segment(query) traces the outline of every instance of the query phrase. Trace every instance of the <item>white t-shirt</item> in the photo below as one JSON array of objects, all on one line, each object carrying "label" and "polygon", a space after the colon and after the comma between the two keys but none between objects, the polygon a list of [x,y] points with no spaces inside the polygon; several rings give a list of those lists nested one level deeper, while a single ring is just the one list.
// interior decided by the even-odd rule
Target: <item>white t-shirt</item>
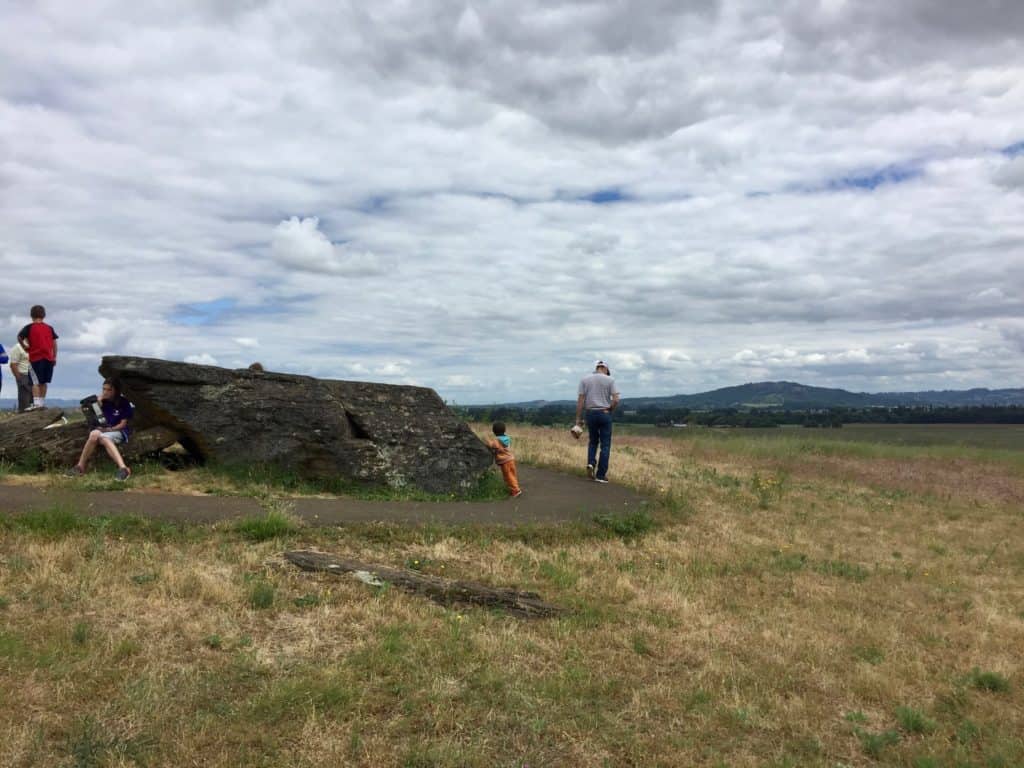
[{"label": "white t-shirt", "polygon": [[28,354],[24,349],[20,343],[16,342],[8,353],[10,362],[14,366],[19,376],[24,376],[29,375],[30,364]]},{"label": "white t-shirt", "polygon": [[583,378],[580,383],[578,395],[585,395],[584,406],[585,410],[598,409],[606,409],[611,407],[612,397],[620,394],[613,377],[601,373],[595,372]]}]

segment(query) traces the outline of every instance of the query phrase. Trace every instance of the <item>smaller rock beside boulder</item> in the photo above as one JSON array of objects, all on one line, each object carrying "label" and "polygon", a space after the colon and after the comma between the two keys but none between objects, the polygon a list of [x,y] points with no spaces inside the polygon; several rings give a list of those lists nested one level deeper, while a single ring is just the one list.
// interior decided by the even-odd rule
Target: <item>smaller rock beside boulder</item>
[{"label": "smaller rock beside boulder", "polygon": [[[70,466],[77,461],[90,429],[84,422],[62,424],[65,412],[57,407],[44,409],[11,415],[3,421],[0,430],[0,460],[23,466],[35,468]],[[156,453],[176,442],[177,436],[175,432],[159,425],[134,432],[131,440],[120,448],[126,462],[131,463],[145,456]],[[106,459],[106,453],[100,450],[95,457],[101,461]]]}]

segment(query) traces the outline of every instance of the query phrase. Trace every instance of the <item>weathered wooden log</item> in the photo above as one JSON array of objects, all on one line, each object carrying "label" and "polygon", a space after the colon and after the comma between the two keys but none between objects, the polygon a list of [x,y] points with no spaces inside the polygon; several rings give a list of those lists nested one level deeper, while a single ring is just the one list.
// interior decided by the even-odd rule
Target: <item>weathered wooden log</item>
[{"label": "weathered wooden log", "polygon": [[[0,459],[34,468],[69,466],[77,461],[90,429],[84,422],[63,423],[64,411],[58,408],[45,409],[12,415],[5,419],[0,433]],[[176,432],[160,426],[136,431],[128,442],[119,448],[126,462],[130,463],[148,455],[156,453],[176,442],[178,438]],[[105,451],[99,450],[96,456],[101,462],[106,455]]]},{"label": "weathered wooden log", "polygon": [[304,571],[333,573],[340,576],[346,574],[370,584],[379,585],[386,583],[413,593],[420,594],[442,605],[462,604],[501,609],[521,618],[544,618],[562,615],[565,609],[544,602],[538,593],[502,587],[493,587],[475,582],[453,580],[425,574],[412,570],[365,563],[313,550],[284,551],[283,558]]}]

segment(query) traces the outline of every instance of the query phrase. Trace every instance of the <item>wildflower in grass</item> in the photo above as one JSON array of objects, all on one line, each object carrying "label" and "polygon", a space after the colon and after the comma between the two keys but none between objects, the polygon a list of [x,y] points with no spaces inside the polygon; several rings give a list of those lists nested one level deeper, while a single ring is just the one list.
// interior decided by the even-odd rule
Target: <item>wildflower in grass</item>
[{"label": "wildflower in grass", "polygon": [[783,482],[781,478],[773,477],[765,477],[756,472],[751,480],[751,489],[758,500],[758,506],[761,508],[768,508],[771,504],[776,503],[781,500],[783,493]]}]

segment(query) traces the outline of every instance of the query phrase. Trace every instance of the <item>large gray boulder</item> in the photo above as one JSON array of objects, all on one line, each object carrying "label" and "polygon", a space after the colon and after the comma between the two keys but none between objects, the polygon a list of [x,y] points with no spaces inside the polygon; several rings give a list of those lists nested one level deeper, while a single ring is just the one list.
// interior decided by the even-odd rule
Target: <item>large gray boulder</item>
[{"label": "large gray boulder", "polygon": [[433,493],[455,493],[471,488],[491,463],[491,453],[464,423],[458,420],[432,388],[317,379],[305,376],[181,363],[149,358],[104,356],[99,370],[104,377],[120,379],[125,393],[136,406],[135,428],[162,426],[176,433],[184,447],[198,458],[227,466],[269,465],[312,478],[339,478],[359,483],[418,488]]}]

